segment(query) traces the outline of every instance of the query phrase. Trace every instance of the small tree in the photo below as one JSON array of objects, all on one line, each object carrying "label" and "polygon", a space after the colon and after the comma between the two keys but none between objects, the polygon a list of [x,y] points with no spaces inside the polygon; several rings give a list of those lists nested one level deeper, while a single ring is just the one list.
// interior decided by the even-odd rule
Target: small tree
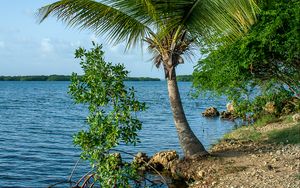
[{"label": "small tree", "polygon": [[123,81],[127,77],[128,71],[124,70],[124,66],[120,64],[113,65],[104,61],[102,47],[93,43],[94,47],[88,51],[82,48],[77,49],[75,53],[75,57],[81,60],[80,64],[85,74],[79,78],[77,74],[73,73],[69,92],[76,103],[80,103],[86,105],[89,110],[89,114],[87,118],[87,123],[89,126],[87,130],[83,130],[76,134],[74,139],[74,143],[82,148],[82,158],[90,161],[92,166],[95,171],[95,179],[101,181],[101,186],[106,187],[112,187],[112,185],[119,187],[128,187],[128,180],[135,175],[135,171],[130,165],[126,164],[120,168],[120,162],[117,156],[109,153],[110,149],[115,147],[122,143],[135,145],[139,140],[137,136],[137,131],[141,129],[142,125],[141,121],[137,119],[136,112],[145,110],[145,104],[138,101],[135,96],[135,92],[133,88],[127,89]]},{"label": "small tree", "polygon": [[256,16],[257,8],[254,0],[145,0],[61,0],[39,9],[39,15],[42,21],[50,15],[54,15],[60,20],[64,21],[70,26],[75,26],[90,29],[97,34],[105,34],[111,43],[117,44],[125,41],[127,48],[134,46],[139,43],[145,42],[148,46],[153,55],[154,64],[158,67],[163,67],[167,81],[168,92],[175,125],[177,131],[180,144],[185,156],[189,157],[193,155],[206,155],[207,152],[202,144],[195,135],[190,127],[184,112],[176,79],[176,69],[178,65],[184,63],[183,57],[189,53],[190,49],[194,46],[201,46],[203,41],[210,42],[220,38],[227,41],[231,41],[235,38],[246,32],[250,26],[256,21]]},{"label": "small tree", "polygon": [[[276,101],[275,98],[283,99],[289,96],[294,96],[300,98],[300,45],[299,41],[300,13],[300,2],[297,0],[284,1],[286,0],[271,0],[267,1],[262,1],[260,4],[262,10],[257,23],[253,26],[247,34],[229,46],[224,46],[214,50],[209,50],[215,47],[211,47],[207,52],[207,58],[200,60],[197,65],[193,74],[194,78],[194,85],[199,92],[208,91],[212,91],[218,94],[225,94],[245,108],[249,106],[251,96],[257,96],[262,90],[265,99]],[[261,97],[257,102],[262,101]]]}]

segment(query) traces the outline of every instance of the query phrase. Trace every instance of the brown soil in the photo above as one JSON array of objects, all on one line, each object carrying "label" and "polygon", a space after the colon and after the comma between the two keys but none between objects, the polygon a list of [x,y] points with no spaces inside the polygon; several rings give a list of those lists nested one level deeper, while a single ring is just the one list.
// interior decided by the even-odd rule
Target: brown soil
[{"label": "brown soil", "polygon": [[[212,187],[246,188],[250,187],[277,188],[296,188],[300,187],[300,145],[280,144],[274,144],[262,141],[257,142],[236,140],[223,140],[212,148],[210,152],[211,156],[204,158],[187,159],[180,162],[177,166],[178,175],[182,176],[194,182],[189,185],[193,188]],[[261,132],[277,129],[282,129],[290,126],[294,124],[273,123],[257,129]]]}]

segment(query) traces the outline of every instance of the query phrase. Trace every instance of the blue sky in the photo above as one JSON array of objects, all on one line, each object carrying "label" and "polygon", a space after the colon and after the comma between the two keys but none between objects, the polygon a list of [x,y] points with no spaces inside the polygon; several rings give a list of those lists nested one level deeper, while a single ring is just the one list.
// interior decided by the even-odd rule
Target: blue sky
[{"label": "blue sky", "polygon": [[[39,25],[35,14],[38,8],[55,1],[56,0],[1,0],[0,13],[0,75],[39,75],[62,74],[67,75],[73,72],[82,73],[79,63],[74,58],[74,50],[80,46],[88,48],[91,46],[91,41],[95,41],[103,44],[106,60],[115,63],[123,63],[128,71],[130,71],[130,76],[143,76],[163,78],[163,70],[159,70],[150,62],[151,57],[147,50],[142,50],[138,48],[130,50],[124,53],[124,44],[113,46],[109,44],[100,36],[96,36],[91,32],[87,30],[80,31],[75,28],[68,28],[65,24],[58,21],[53,17],[49,18]],[[192,74],[194,63],[190,61],[186,61],[185,65],[178,65],[177,74]],[[193,61],[197,60],[196,56]]]}]

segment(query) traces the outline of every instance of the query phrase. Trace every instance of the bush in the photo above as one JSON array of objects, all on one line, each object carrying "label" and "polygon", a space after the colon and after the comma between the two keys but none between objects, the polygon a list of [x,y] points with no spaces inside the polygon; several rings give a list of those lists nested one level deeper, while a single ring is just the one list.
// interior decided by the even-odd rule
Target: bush
[{"label": "bush", "polygon": [[[270,1],[261,1],[260,5],[262,9],[257,22],[246,35],[240,38],[230,45],[226,45],[208,46],[201,52],[205,58],[198,61],[193,74],[193,85],[198,93],[209,92],[218,95],[225,95],[236,104],[236,112],[238,116],[245,118],[252,115],[256,118],[264,114],[264,108],[267,102],[273,102],[276,109],[276,115],[290,111],[283,108],[293,96],[300,98],[300,46],[298,41],[299,35],[300,19],[299,15],[300,9],[300,2],[297,0],[272,0]],[[299,103],[295,104],[291,104],[291,111],[299,110]]]},{"label": "bush", "polygon": [[93,48],[89,51],[82,48],[77,49],[75,53],[75,57],[81,60],[81,66],[84,71],[84,75],[80,77],[77,74],[73,73],[69,92],[76,103],[86,104],[84,106],[88,107],[89,113],[87,120],[88,128],[77,133],[74,138],[74,143],[82,148],[82,152],[81,157],[86,160],[89,160],[95,173],[95,179],[99,181],[101,187],[128,187],[130,179],[136,175],[136,170],[127,164],[121,167],[119,163],[120,159],[115,155],[110,155],[110,150],[122,143],[136,145],[139,141],[136,132],[142,128],[142,123],[137,117],[137,112],[145,110],[145,104],[138,101],[135,96],[135,92],[133,88],[126,88],[124,81],[127,77],[128,73],[124,68],[124,66],[119,64],[115,65],[104,61],[102,47],[93,43]]}]

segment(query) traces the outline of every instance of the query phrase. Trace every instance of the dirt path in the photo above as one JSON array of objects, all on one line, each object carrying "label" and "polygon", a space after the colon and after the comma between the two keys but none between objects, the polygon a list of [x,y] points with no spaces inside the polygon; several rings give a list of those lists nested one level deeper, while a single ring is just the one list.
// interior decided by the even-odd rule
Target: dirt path
[{"label": "dirt path", "polygon": [[[179,165],[178,168],[183,176],[194,180],[196,181],[190,184],[192,188],[210,187],[233,188],[263,187],[268,188],[300,188],[300,144],[288,144],[286,143],[276,144],[268,142],[264,134],[272,130],[280,130],[295,125],[295,123],[291,123],[287,124],[283,123],[273,123],[260,128],[257,128],[256,131],[262,134],[261,139],[257,141],[234,139],[223,140],[212,148],[210,157],[203,159],[200,158],[187,160]],[[299,139],[300,137],[300,128],[299,130]]]}]

